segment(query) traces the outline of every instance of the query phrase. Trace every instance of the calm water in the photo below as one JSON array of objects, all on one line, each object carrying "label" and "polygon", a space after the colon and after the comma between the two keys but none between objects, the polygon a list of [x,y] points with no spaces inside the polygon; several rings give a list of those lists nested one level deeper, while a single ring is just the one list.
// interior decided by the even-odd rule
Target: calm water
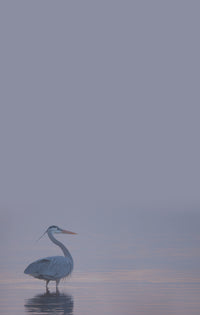
[{"label": "calm water", "polygon": [[68,283],[62,283],[58,292],[55,291],[55,287],[51,284],[49,292],[46,292],[43,283],[20,278],[10,277],[9,281],[4,273],[1,278],[0,299],[0,314],[86,314],[94,314],[98,315],[103,314],[150,314],[154,315],[159,314],[199,314],[200,306],[200,279],[195,277],[192,273],[186,275],[182,273],[150,269],[152,270],[115,271],[113,272],[75,273]]},{"label": "calm water", "polygon": [[[23,271],[27,264],[27,256],[32,261],[37,258],[48,256],[43,253],[51,254],[58,253],[56,248],[46,238],[33,246],[26,240],[27,248],[23,247],[19,249],[21,242],[9,252],[8,246],[4,247],[8,249],[7,254],[3,256],[7,263],[1,264],[0,281],[0,314],[8,315],[13,314],[17,315],[30,314],[51,314],[98,315],[103,314],[116,315],[120,314],[132,315],[136,314],[161,315],[170,314],[195,315],[200,313],[200,248],[199,215],[192,217],[188,215],[159,218],[155,225],[148,216],[144,225],[145,219],[136,222],[133,220],[121,226],[122,233],[116,233],[113,226],[112,233],[106,235],[106,225],[104,234],[93,234],[88,238],[84,236],[75,239],[73,244],[70,238],[70,249],[75,259],[75,267],[72,277],[60,283],[59,292],[55,292],[55,284],[50,282],[49,291],[45,291],[45,283],[24,275]],[[62,237],[62,242],[66,243]],[[115,229],[119,230],[119,226]]]}]

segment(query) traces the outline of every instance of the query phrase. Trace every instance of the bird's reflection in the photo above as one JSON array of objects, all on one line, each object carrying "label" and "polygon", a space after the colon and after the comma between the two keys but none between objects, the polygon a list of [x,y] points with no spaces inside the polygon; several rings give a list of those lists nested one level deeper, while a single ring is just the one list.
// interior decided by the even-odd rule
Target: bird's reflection
[{"label": "bird's reflection", "polygon": [[48,290],[47,289],[46,293],[37,295],[32,298],[26,300],[25,305],[24,304],[27,313],[37,314],[41,314],[45,313],[46,314],[73,315],[73,305],[74,305],[72,296],[67,294],[61,293],[57,290],[56,292],[52,293]]}]

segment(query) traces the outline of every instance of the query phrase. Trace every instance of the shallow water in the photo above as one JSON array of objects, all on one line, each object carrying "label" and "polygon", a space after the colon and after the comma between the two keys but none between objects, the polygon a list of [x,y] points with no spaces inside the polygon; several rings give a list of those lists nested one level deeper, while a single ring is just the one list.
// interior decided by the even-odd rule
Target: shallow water
[{"label": "shallow water", "polygon": [[182,272],[174,272],[165,270],[151,269],[147,270],[118,270],[111,272],[91,272],[87,273],[75,272],[69,281],[62,282],[58,291],[56,292],[54,282],[49,287],[49,291],[45,291],[45,283],[30,278],[26,279],[22,277],[18,278],[11,275],[2,274],[0,285],[0,314],[75,314],[94,314],[98,315],[103,314],[150,314],[154,315],[161,314],[199,314],[200,306],[200,278],[193,272],[187,274]]},{"label": "shallow water", "polygon": [[123,230],[122,220],[120,228],[123,233],[119,234],[119,227],[113,227],[111,234],[105,232],[101,234],[90,233],[89,237],[82,232],[82,236],[74,240],[62,239],[63,243],[69,243],[75,262],[75,267],[71,277],[61,282],[59,286],[59,291],[55,292],[55,282],[50,282],[48,292],[45,290],[45,281],[37,280],[22,273],[28,263],[49,253],[60,253],[59,249],[46,238],[31,246],[30,240],[24,240],[23,244],[18,238],[14,249],[7,242],[2,258],[0,276],[0,314],[10,315],[37,314],[47,314],[100,315],[104,314],[115,315],[165,315],[169,314],[196,315],[200,313],[200,252],[199,247],[200,239],[199,226],[200,214],[183,214],[157,215],[152,214],[143,216],[141,220],[126,220]]}]

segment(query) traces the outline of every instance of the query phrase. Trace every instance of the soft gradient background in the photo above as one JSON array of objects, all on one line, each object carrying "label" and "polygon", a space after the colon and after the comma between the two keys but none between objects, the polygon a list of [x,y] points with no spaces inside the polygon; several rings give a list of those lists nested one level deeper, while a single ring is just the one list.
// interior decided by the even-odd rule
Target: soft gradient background
[{"label": "soft gradient background", "polygon": [[144,1],[87,1],[0,1],[1,58],[0,73],[1,84],[0,103],[0,201],[1,272],[17,272],[19,277],[24,277],[23,271],[28,263],[40,257],[59,254],[59,250],[43,237],[39,243],[35,242],[49,225],[55,224],[78,233],[75,237],[60,238],[69,248],[75,260],[75,270],[86,271],[149,269],[199,271],[200,173],[199,119],[200,115],[200,97],[199,93],[200,73],[199,13],[200,3],[194,0]]}]

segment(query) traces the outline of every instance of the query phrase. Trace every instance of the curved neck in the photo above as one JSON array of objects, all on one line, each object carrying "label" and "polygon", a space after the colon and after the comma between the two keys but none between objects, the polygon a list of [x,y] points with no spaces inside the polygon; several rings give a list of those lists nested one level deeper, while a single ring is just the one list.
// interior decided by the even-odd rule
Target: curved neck
[{"label": "curved neck", "polygon": [[67,248],[59,241],[54,237],[52,233],[48,231],[47,233],[49,237],[52,242],[60,247],[63,252],[64,256],[67,257],[68,257],[72,260],[73,260],[71,255]]}]

